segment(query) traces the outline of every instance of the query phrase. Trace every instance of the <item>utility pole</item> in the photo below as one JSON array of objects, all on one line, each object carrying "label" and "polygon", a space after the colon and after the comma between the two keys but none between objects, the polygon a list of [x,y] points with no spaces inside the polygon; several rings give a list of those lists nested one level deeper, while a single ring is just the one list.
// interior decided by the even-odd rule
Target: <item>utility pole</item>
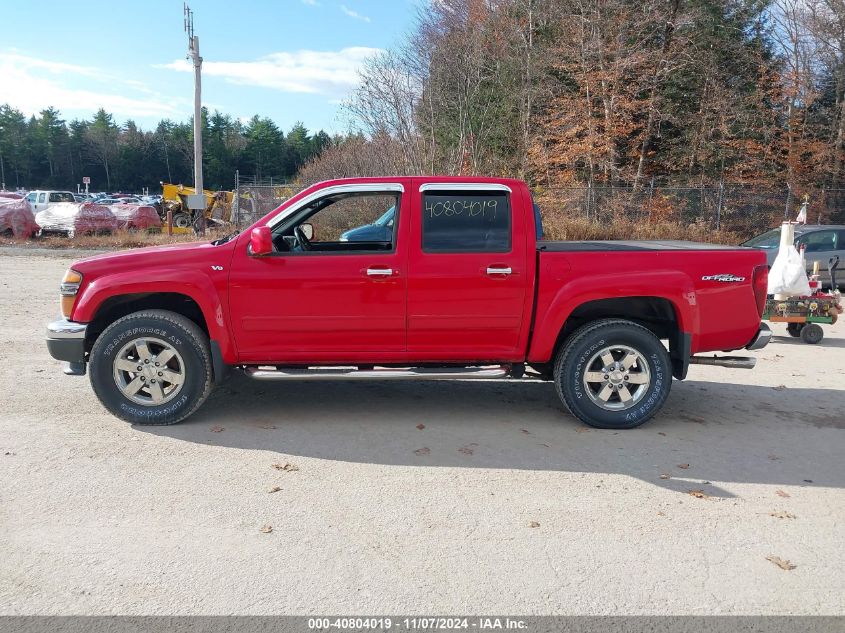
[{"label": "utility pole", "polygon": [[[201,74],[202,58],[199,53],[199,41],[198,36],[194,35],[193,18],[193,12],[185,2],[184,7],[184,29],[188,36],[188,57],[193,61],[194,73],[194,160],[194,185],[197,195],[202,195],[204,199],[202,164],[202,133],[201,88]],[[198,231],[200,235],[205,235],[205,207],[200,209],[200,216],[198,224]]]}]

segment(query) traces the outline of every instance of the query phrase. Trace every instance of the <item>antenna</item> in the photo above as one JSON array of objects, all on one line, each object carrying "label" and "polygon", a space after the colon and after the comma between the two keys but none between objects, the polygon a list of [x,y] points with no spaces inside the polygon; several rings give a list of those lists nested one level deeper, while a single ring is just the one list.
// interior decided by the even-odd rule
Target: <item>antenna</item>
[{"label": "antenna", "polygon": [[194,49],[194,36],[193,13],[187,3],[183,3],[183,16],[184,30],[188,36],[188,41],[189,51]]}]

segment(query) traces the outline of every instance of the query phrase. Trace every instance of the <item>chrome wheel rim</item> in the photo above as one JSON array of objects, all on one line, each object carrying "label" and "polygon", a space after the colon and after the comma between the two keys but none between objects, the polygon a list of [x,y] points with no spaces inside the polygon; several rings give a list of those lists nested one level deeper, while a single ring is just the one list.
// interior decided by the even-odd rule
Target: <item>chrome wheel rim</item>
[{"label": "chrome wheel rim", "polygon": [[185,367],[183,359],[177,350],[162,339],[151,337],[143,337],[132,340],[120,349],[113,363],[113,372],[115,383],[123,395],[134,403],[146,406],[158,406],[171,400],[181,391],[185,378]]},{"label": "chrome wheel rim", "polygon": [[642,400],[648,391],[651,381],[651,376],[649,366],[644,355],[632,348],[624,345],[613,345],[604,348],[595,353],[587,363],[583,378],[583,385],[592,402],[604,410],[615,411],[629,409]]}]

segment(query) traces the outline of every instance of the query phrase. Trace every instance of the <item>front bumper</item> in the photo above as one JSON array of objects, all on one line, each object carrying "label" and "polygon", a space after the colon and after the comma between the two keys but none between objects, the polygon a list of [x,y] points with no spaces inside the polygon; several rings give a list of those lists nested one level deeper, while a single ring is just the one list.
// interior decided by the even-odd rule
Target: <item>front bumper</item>
[{"label": "front bumper", "polygon": [[76,363],[81,363],[85,361],[85,352],[84,348],[87,325],[82,323],[73,322],[65,319],[61,319],[48,324],[46,338],[48,350],[54,359]]},{"label": "front bumper", "polygon": [[766,323],[761,323],[758,332],[745,349],[750,350],[758,350],[764,348],[769,343],[773,333]]}]

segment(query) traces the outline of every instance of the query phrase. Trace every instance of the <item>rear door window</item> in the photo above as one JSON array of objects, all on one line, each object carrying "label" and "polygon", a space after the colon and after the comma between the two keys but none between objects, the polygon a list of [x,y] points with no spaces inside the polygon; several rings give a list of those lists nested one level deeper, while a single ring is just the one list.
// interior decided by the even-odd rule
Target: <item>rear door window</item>
[{"label": "rear door window", "polygon": [[445,253],[478,252],[505,253],[511,251],[511,211],[508,194],[504,192],[455,191],[440,190],[424,193],[422,197],[422,250],[427,253]]},{"label": "rear door window", "polygon": [[836,232],[831,230],[824,230],[822,231],[815,231],[799,237],[796,241],[798,246],[805,246],[805,253],[826,252],[836,250]]}]

